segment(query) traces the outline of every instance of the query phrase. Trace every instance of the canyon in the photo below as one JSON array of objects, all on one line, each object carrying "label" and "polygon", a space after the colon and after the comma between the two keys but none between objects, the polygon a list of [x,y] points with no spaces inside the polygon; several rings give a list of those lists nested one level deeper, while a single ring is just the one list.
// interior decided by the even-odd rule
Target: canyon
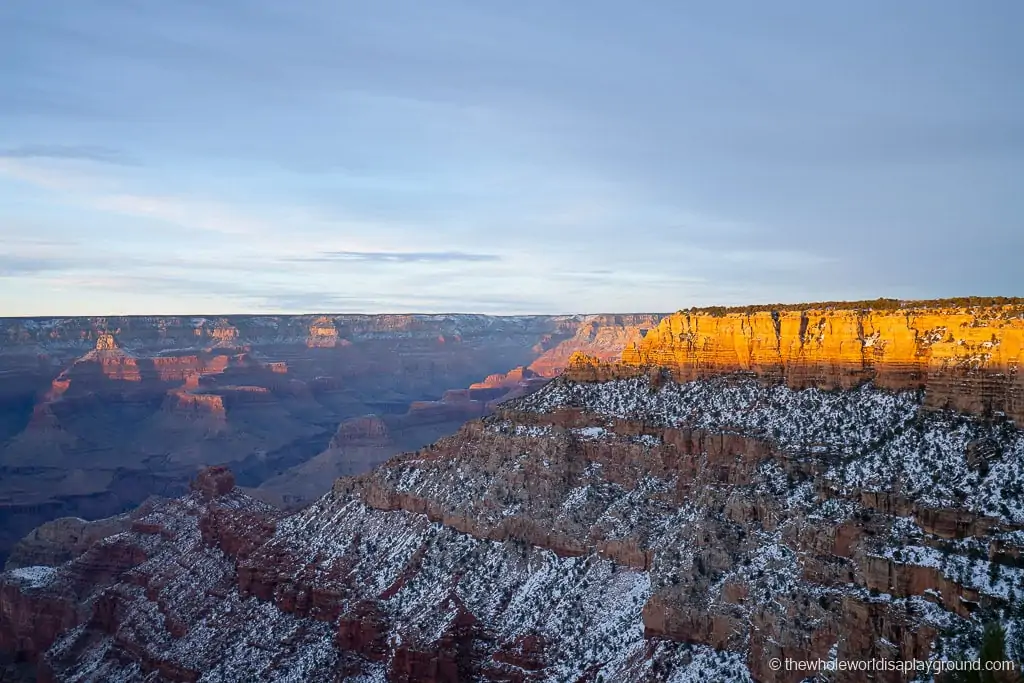
[{"label": "canyon", "polygon": [[[176,496],[186,492],[189,480],[206,465],[230,464],[240,484],[255,495],[282,507],[301,505],[325,493],[336,475],[361,473],[400,451],[418,448],[457,430],[465,420],[486,414],[498,399],[531,390],[562,370],[571,351],[581,348],[607,359],[656,323],[661,316],[537,316],[503,317],[472,315],[312,315],[308,316],[257,316],[0,319],[0,558],[1,564],[14,543],[38,525],[60,517],[101,518],[129,511],[151,495]],[[366,440],[346,441],[350,420],[386,422],[388,431]]]},{"label": "canyon", "polygon": [[[10,676],[57,681],[799,681],[807,673],[773,669],[772,659],[919,660],[974,657],[986,622],[1005,626],[1010,657],[1024,659],[1024,414],[1019,366],[1024,357],[1024,302],[952,300],[928,302],[863,302],[680,311],[666,316],[607,316],[533,319],[490,369],[436,349],[470,342],[471,334],[423,328],[422,344],[405,345],[408,321],[363,330],[414,371],[407,385],[380,379],[385,357],[338,322],[309,317],[292,354],[234,350],[252,332],[218,333],[224,354],[205,351],[162,390],[156,412],[188,415],[168,462],[188,463],[189,489],[164,491],[105,520],[51,520],[14,545],[0,583],[0,643]],[[336,406],[359,400],[343,389],[358,379],[385,384],[373,411],[364,402],[323,431],[321,452],[253,486],[250,456],[214,459],[188,439],[213,440],[237,428],[231,413],[266,405]],[[114,332],[38,388],[40,399],[20,402],[24,425],[7,442],[23,449],[29,423],[46,433],[35,466],[57,468],[54,454],[71,455],[85,438],[62,402],[103,405],[101,389],[77,395],[76,378],[145,385],[156,366]],[[352,353],[364,363],[345,375],[298,371],[307,353]],[[434,366],[452,368],[444,390],[415,396]],[[905,680],[899,672],[846,672],[828,680]],[[28,378],[44,361],[23,356],[11,371]]]}]

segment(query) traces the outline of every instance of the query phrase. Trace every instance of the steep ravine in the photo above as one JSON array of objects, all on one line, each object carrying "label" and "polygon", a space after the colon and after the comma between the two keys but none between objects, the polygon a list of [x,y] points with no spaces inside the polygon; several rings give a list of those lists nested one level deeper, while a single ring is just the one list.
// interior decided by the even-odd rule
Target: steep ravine
[{"label": "steep ravine", "polygon": [[[680,351],[676,317],[646,335],[620,363],[579,358],[565,375],[424,449],[393,458],[369,474],[339,479],[331,492],[301,512],[287,516],[239,492],[227,470],[206,470],[186,498],[166,500],[110,526],[108,535],[62,566],[21,568],[0,577],[0,648],[36,667],[42,680],[649,681],[795,681],[805,674],[772,671],[771,658],[922,659],[972,653],[985,620],[1004,621],[1013,653],[1022,655],[1019,600],[1024,593],[1024,436],[1014,419],[1013,394],[1002,393],[1020,355],[1011,353],[1021,313],[1006,308],[988,333],[1002,350],[972,368],[915,360],[928,370],[899,385],[874,361],[857,381],[849,380],[857,366],[829,355],[788,358],[777,373],[722,359],[723,331]],[[862,320],[837,337],[838,348],[884,339]],[[786,345],[788,323],[781,313],[765,334],[776,349]],[[956,398],[959,388],[982,398],[983,410]],[[953,400],[931,400],[931,386],[945,386]],[[732,346],[754,348],[760,332]]]},{"label": "steep ravine", "polygon": [[[62,515],[93,519],[123,512],[152,494],[179,495],[203,465],[230,464],[243,487],[267,486],[256,493],[275,503],[302,506],[328,491],[335,476],[363,472],[392,455],[428,444],[487,412],[490,401],[527,392],[531,381],[541,382],[564,369],[566,359],[577,349],[608,359],[660,320],[660,316],[325,315],[311,316],[144,317],[0,319],[0,539],[0,567],[16,541],[37,526]],[[390,422],[394,442],[374,451],[325,448],[341,422],[379,412]],[[466,388],[489,376],[503,378],[496,387]],[[545,374],[522,369],[533,361],[543,366]]]}]

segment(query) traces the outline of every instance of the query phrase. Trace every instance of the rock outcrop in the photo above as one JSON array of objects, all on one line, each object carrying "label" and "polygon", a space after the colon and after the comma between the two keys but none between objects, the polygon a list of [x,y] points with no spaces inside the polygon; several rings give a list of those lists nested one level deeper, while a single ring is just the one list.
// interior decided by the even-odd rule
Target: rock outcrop
[{"label": "rock outcrop", "polygon": [[118,516],[91,521],[73,517],[59,518],[41,525],[26,536],[13,547],[4,567],[5,571],[30,567],[56,567],[76,558],[100,541],[129,529],[136,519],[149,513],[161,500],[154,496],[132,511]]},{"label": "rock outcrop", "polygon": [[197,491],[206,499],[211,499],[228,494],[235,488],[234,476],[229,469],[223,466],[217,466],[204,469],[191,484],[192,490]]},{"label": "rock outcrop", "polygon": [[[1024,633],[1018,598],[1024,590],[1024,432],[1014,420],[1016,308],[950,310],[930,319],[922,306],[870,313],[834,306],[822,313],[823,326],[801,308],[794,319],[762,312],[676,314],[648,332],[619,358],[577,355],[570,370],[530,394],[489,406],[493,413],[367,472],[338,479],[330,492],[303,509],[285,515],[244,494],[227,468],[204,469],[184,497],[159,502],[119,533],[103,536],[58,567],[21,566],[0,576],[0,646],[54,679],[120,679],[134,674],[167,680],[270,679],[283,674],[318,680],[650,681],[655,680],[799,681],[807,672],[772,668],[772,660],[918,660],[975,655],[983,623],[1002,620],[1015,647]],[[329,444],[341,457],[400,444],[403,422],[422,409],[359,415],[341,422]],[[415,319],[395,316],[389,332],[418,338],[416,350],[467,343],[469,335],[446,332],[444,345]],[[492,376],[486,386],[451,392],[432,404],[478,408],[472,390],[513,387],[531,379],[524,373],[513,381]],[[895,670],[845,672],[834,680],[902,681]],[[988,326],[988,358],[955,354],[978,341],[983,322]],[[384,334],[355,321],[343,332],[346,339]],[[1005,395],[992,380],[1013,376]],[[346,354],[354,349],[334,347],[317,355]]]},{"label": "rock outcrop", "polygon": [[339,343],[339,338],[338,331],[333,320],[329,317],[324,316],[316,319],[309,327],[309,335],[307,341],[307,345],[311,348],[333,348]]},{"label": "rock outcrop", "polygon": [[656,326],[663,317],[659,314],[636,314],[632,315],[607,315],[593,316],[582,323],[571,337],[544,351],[541,356],[529,365],[529,369],[538,376],[550,378],[559,375],[566,367],[573,354],[583,352],[596,359],[606,361],[619,359],[624,349],[642,339],[647,332]]},{"label": "rock outcrop", "polygon": [[341,423],[332,438],[329,447],[334,448],[342,448],[360,445],[388,445],[391,441],[388,426],[382,418],[376,415],[367,415],[356,418],[352,418]]},{"label": "rock outcrop", "polygon": [[139,382],[142,378],[137,358],[119,347],[113,334],[109,333],[103,333],[98,336],[94,350],[86,354],[78,361],[80,374],[92,371],[90,366],[95,366],[107,379],[120,381]]},{"label": "rock outcrop", "polygon": [[[297,505],[323,494],[335,476],[361,472],[402,450],[418,448],[456,430],[464,421],[487,413],[500,399],[527,393],[541,382],[508,381],[500,387],[467,391],[458,388],[530,363],[547,350],[544,343],[569,338],[579,325],[594,325],[586,316],[530,316],[501,318],[473,315],[328,315],[324,316],[130,317],[0,320],[0,530],[0,564],[13,544],[39,524],[60,517],[106,517],[142,502],[149,494],[179,495],[199,464],[231,463],[242,486],[252,488],[274,479],[274,497]],[[369,413],[397,419],[392,444],[335,450],[328,446],[336,424]]]},{"label": "rock outcrop", "polygon": [[[58,680],[88,676],[115,679],[136,670],[171,680],[235,677],[266,680],[286,671],[310,679],[554,681],[558,680],[700,680],[796,682],[807,672],[773,669],[772,659],[909,661],[973,653],[983,622],[1004,620],[1012,640],[1024,632],[1016,597],[1024,591],[1024,432],[1005,416],[975,412],[963,404],[935,405],[919,385],[882,385],[875,374],[835,385],[838,375],[781,364],[776,375],[720,362],[719,371],[687,379],[680,373],[704,369],[700,354],[677,361],[675,335],[659,335],[667,351],[642,340],[650,359],[578,363],[571,371],[429,446],[392,458],[371,472],[338,480],[328,495],[287,516],[244,495],[224,467],[202,471],[188,496],[156,505],[122,533],[107,537],[57,569],[23,568],[0,577],[0,643]],[[338,450],[375,447],[398,438],[398,416],[372,415],[344,421],[331,442]],[[835,680],[902,681],[900,671],[846,672]],[[467,392],[448,395],[448,402],[472,401]],[[24,616],[34,611],[47,616],[36,623]]]},{"label": "rock outcrop", "polygon": [[952,306],[920,301],[890,310],[838,305],[820,308],[762,310],[753,312],[683,311],[667,317],[640,340],[629,343],[618,360],[587,354],[571,358],[572,376],[578,379],[633,376],[650,368],[667,368],[678,382],[740,371],[795,388],[847,389],[868,381],[892,390],[925,390],[927,404],[980,414],[1001,412],[1018,421],[1024,418],[1024,376],[1018,370],[1024,361],[1024,304]]}]

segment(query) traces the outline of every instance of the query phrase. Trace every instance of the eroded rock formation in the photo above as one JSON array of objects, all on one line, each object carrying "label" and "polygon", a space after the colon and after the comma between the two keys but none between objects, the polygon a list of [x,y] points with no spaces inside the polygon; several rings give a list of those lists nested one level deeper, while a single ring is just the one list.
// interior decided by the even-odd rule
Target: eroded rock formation
[{"label": "eroded rock formation", "polygon": [[[1000,618],[1015,639],[1024,632],[1015,603],[1024,592],[1024,433],[1008,418],[953,401],[939,406],[908,365],[898,367],[883,384],[879,368],[829,358],[769,362],[742,336],[733,338],[747,354],[721,352],[713,341],[682,347],[671,321],[649,335],[619,363],[583,361],[536,392],[501,404],[494,415],[466,423],[456,434],[389,461],[370,473],[338,479],[331,492],[300,512],[284,515],[242,494],[225,468],[203,471],[186,497],[157,504],[122,533],[106,537],[59,568],[21,568],[0,578],[0,645],[19,653],[56,680],[88,676],[115,679],[133,670],[175,680],[227,677],[267,679],[284,672],[318,680],[655,680],[798,681],[805,672],[773,670],[771,658],[906,661],[973,651],[982,622]],[[395,423],[380,414],[342,422],[331,443],[336,448],[374,446],[396,438]],[[837,680],[901,680],[898,672],[851,672]],[[857,339],[883,340],[880,323]],[[468,392],[448,395],[448,403],[473,401]]]},{"label": "eroded rock formation", "polygon": [[583,353],[571,360],[575,379],[631,376],[650,368],[667,368],[679,382],[732,372],[744,372],[797,389],[807,387],[848,389],[867,381],[892,390],[925,390],[927,404],[980,414],[1002,411],[1018,421],[1024,418],[1024,376],[1018,371],[1024,360],[1024,306],[1017,304],[965,307],[930,306],[925,302],[891,310],[840,307],[772,310],[744,313],[679,312],[665,318],[643,338],[627,345],[619,361]]},{"label": "eroded rock formation", "polygon": [[337,345],[339,340],[338,331],[333,320],[329,317],[324,316],[316,319],[310,326],[307,344],[310,348],[332,348]]},{"label": "eroded rock formation", "polygon": [[[230,462],[244,487],[273,481],[275,501],[306,502],[325,492],[335,476],[363,471],[393,454],[427,444],[492,409],[496,400],[529,392],[537,383],[509,381],[497,388],[469,391],[457,389],[530,362],[589,322],[585,316],[529,316],[510,318],[470,315],[437,316],[341,315],[333,316],[128,317],[0,320],[0,525],[0,563],[13,543],[39,524],[62,516],[105,517],[140,503],[150,494],[181,494],[198,465]],[[329,441],[339,423],[371,412],[391,420],[394,438],[386,447],[359,446],[363,451],[331,449]]]},{"label": "eroded rock formation", "polygon": [[642,339],[648,331],[658,325],[663,316],[659,314],[636,314],[634,315],[610,315],[592,316],[577,328],[571,337],[544,351],[540,357],[529,365],[529,369],[540,376],[549,378],[559,375],[566,367],[573,353],[583,352],[596,359],[606,361],[619,359],[624,349]]}]

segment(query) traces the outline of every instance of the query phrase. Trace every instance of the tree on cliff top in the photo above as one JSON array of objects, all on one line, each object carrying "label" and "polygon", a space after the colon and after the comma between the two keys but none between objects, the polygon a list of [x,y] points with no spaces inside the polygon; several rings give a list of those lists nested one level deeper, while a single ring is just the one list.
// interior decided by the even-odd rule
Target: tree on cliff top
[{"label": "tree on cliff top", "polygon": [[821,310],[858,310],[891,311],[920,308],[941,308],[945,307],[966,308],[988,308],[1008,306],[1020,307],[1024,305],[1024,298],[999,296],[989,297],[972,296],[927,300],[905,300],[886,298],[870,300],[810,302],[786,304],[779,303],[732,306],[706,306],[681,309],[679,313],[701,313],[717,317],[729,314],[750,314],[762,312]]},{"label": "tree on cliff top", "polygon": [[978,659],[981,663],[979,670],[961,671],[954,671],[939,679],[945,683],[1020,683],[1023,679],[1018,671],[985,671],[986,664],[990,662],[1003,662],[1009,660],[1006,647],[1006,632],[1003,626],[997,621],[993,621],[986,624],[983,631],[981,644],[978,654]]}]

